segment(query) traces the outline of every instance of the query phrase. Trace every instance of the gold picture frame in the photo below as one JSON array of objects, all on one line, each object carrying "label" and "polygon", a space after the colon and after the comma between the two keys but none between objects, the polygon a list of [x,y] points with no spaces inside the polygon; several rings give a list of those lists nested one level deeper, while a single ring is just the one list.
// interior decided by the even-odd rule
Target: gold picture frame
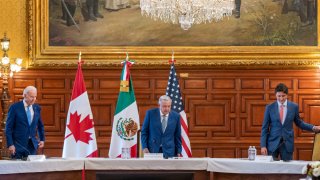
[{"label": "gold picture frame", "polygon": [[[136,60],[137,67],[150,68],[148,67],[157,68],[166,67],[173,51],[176,59],[176,64],[182,67],[189,68],[193,68],[196,66],[203,66],[215,69],[237,69],[241,68],[248,69],[296,69],[317,68],[320,62],[319,35],[319,22],[317,25],[317,46],[150,46],[62,46],[49,46],[49,7],[49,0],[28,0],[28,5],[29,55],[29,59],[28,68],[46,68],[75,67],[77,54],[81,51],[86,62],[86,66],[90,68],[110,68],[119,66],[119,60],[124,59],[127,51],[132,59]],[[319,3],[317,8],[319,10]],[[318,12],[318,19],[320,17]]]}]

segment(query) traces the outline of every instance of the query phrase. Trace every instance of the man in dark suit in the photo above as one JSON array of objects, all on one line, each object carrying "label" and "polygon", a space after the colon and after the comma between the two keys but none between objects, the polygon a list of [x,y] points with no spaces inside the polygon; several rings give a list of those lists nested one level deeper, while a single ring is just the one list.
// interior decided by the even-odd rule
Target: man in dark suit
[{"label": "man in dark suit", "polygon": [[294,147],[294,135],[293,122],[300,128],[304,130],[318,132],[320,131],[320,126],[316,126],[303,122],[300,118],[298,105],[294,103],[287,100],[288,89],[285,84],[279,83],[275,89],[275,93],[277,101],[273,103],[266,106],[262,127],[260,143],[261,145],[261,155],[272,155],[274,159],[278,159],[279,154],[281,159],[285,161],[292,160],[292,158]]},{"label": "man in dark suit", "polygon": [[[29,86],[24,89],[23,93],[24,101],[17,102],[11,105],[8,112],[8,116],[6,124],[6,132],[7,146],[11,154],[13,159],[23,159],[30,155],[35,155],[38,148],[43,148],[45,139],[44,130],[44,126],[41,117],[41,109],[38,104],[34,104],[36,100],[37,94],[37,90],[34,86]],[[37,130],[38,132],[38,136],[40,140],[36,139]]]},{"label": "man in dark suit", "polygon": [[164,95],[159,98],[159,108],[155,108],[147,111],[141,132],[141,140],[142,148],[144,153],[163,153],[164,158],[179,156],[181,156],[181,149],[182,151],[181,142],[181,131],[180,116],[177,112],[171,111],[171,107],[172,101],[169,96]]}]

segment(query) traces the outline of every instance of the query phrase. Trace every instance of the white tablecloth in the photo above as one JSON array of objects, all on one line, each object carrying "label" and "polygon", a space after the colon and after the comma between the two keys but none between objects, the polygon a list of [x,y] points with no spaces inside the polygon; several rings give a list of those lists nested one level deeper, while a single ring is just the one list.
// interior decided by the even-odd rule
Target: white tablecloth
[{"label": "white tablecloth", "polygon": [[179,159],[117,159],[97,158],[89,158],[85,160],[85,169],[92,170],[207,170],[207,162],[208,158],[201,158]]},{"label": "white tablecloth", "polygon": [[212,159],[208,159],[208,171],[217,172],[229,173],[250,174],[302,174],[302,170],[304,166],[308,164],[308,161],[293,161],[285,162],[281,161],[265,162],[250,161],[246,159],[221,158],[210,158]]},{"label": "white tablecloth", "polygon": [[250,161],[246,159],[220,158],[200,158],[178,159],[120,159],[98,158],[85,158],[81,159],[50,159],[40,162],[0,160],[0,174],[25,173],[42,172],[63,171],[82,170],[85,165],[85,170],[204,170],[214,172],[249,174],[301,174],[304,166],[310,162],[306,161],[296,161],[284,162],[280,161],[268,162],[264,162]]},{"label": "white tablecloth", "polygon": [[38,161],[23,161],[5,160],[1,160],[0,163],[0,174],[4,174],[23,173],[43,172],[58,171],[67,171],[78,170],[82,170],[84,166],[84,160],[82,159],[77,159],[69,160],[71,159],[66,160],[62,159],[48,159],[42,162]]}]

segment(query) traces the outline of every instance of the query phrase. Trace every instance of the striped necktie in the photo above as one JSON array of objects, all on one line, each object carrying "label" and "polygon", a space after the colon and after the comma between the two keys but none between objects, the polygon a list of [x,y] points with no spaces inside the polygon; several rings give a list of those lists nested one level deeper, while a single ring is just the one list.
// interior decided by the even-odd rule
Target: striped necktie
[{"label": "striped necktie", "polygon": [[164,134],[167,124],[166,116],[164,115],[163,114],[161,123],[162,125],[162,131]]}]

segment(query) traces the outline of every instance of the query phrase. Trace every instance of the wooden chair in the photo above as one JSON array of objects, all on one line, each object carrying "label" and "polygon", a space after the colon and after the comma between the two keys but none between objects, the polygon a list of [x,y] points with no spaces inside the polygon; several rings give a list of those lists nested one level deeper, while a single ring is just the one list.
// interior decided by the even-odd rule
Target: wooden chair
[{"label": "wooden chair", "polygon": [[319,161],[320,159],[320,133],[316,133],[318,134],[315,134],[314,139],[313,151],[312,156],[312,161]]}]

